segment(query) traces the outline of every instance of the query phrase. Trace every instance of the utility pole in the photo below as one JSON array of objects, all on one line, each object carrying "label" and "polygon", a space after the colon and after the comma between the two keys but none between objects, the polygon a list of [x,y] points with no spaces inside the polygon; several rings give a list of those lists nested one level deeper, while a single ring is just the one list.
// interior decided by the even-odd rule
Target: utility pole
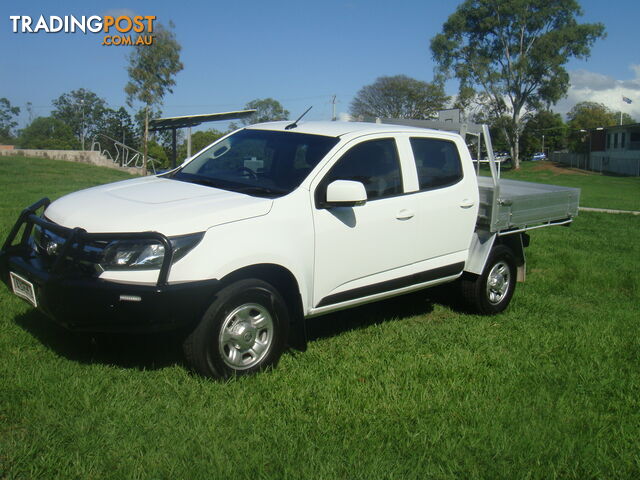
[{"label": "utility pole", "polygon": [[148,111],[149,107],[148,104],[145,108],[145,119],[144,138],[143,161],[142,172],[142,176],[147,176],[147,169],[148,137],[148,130],[149,132],[148,123]]},{"label": "utility pole", "polygon": [[85,131],[84,110],[84,95],[83,98],[80,100],[82,113],[81,136],[81,140],[82,148],[83,152],[85,149]]},{"label": "utility pole", "polygon": [[188,127],[187,146],[187,158],[190,158],[191,156],[192,144],[191,126]]},{"label": "utility pole", "polygon": [[332,121],[336,121],[337,120],[336,113],[336,97],[338,97],[334,94],[332,98]]},{"label": "utility pole", "polygon": [[544,134],[542,134],[542,150],[541,150],[543,154],[545,153],[544,144]]}]

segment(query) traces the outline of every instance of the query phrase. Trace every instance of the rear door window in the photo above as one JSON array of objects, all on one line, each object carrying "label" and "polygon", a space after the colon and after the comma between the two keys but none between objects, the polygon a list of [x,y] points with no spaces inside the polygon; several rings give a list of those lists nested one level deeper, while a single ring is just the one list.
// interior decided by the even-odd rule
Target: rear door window
[{"label": "rear door window", "polygon": [[410,141],[416,165],[420,190],[426,190],[445,187],[459,182],[463,177],[462,166],[457,146],[454,142],[447,140],[427,138],[412,137]]}]

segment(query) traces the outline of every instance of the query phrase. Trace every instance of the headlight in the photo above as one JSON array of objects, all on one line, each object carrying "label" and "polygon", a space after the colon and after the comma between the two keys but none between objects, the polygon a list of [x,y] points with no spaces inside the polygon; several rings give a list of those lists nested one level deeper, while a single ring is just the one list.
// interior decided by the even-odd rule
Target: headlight
[{"label": "headlight", "polygon": [[[161,267],[164,257],[164,247],[160,242],[152,240],[117,240],[109,243],[104,249],[100,266],[105,270],[158,269]],[[204,231],[199,233],[169,238],[173,248],[173,264],[183,257],[198,244],[204,235]]]}]

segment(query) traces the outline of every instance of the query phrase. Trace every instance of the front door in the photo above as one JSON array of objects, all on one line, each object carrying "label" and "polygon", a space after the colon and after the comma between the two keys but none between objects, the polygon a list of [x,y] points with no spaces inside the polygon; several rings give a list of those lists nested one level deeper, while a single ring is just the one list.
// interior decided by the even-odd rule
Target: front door
[{"label": "front door", "polygon": [[[402,268],[415,261],[415,254],[412,250],[416,229],[416,210],[415,197],[404,195],[401,165],[395,138],[378,138],[361,142],[351,148],[339,159],[322,179],[314,191],[315,264],[314,287],[314,307],[323,306],[342,302],[376,293],[374,286],[386,283],[402,275]],[[365,206],[321,208],[327,185],[337,179],[358,181],[364,184],[368,198]]]}]

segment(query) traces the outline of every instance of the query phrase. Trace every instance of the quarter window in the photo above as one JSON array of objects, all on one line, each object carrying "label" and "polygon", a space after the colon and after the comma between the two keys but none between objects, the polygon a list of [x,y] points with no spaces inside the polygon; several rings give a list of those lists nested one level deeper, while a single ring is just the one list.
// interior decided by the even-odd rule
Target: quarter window
[{"label": "quarter window", "polygon": [[358,181],[364,184],[367,194],[367,199],[372,200],[401,194],[403,190],[400,165],[398,153],[394,139],[379,139],[363,142],[353,147],[340,158],[323,180],[321,190],[325,196],[327,185],[336,180],[351,180]]},{"label": "quarter window", "polygon": [[443,187],[454,184],[461,180],[463,176],[461,163],[459,153],[456,144],[452,141],[429,138],[411,138],[410,141],[416,165],[418,176],[420,189],[423,190]]}]

